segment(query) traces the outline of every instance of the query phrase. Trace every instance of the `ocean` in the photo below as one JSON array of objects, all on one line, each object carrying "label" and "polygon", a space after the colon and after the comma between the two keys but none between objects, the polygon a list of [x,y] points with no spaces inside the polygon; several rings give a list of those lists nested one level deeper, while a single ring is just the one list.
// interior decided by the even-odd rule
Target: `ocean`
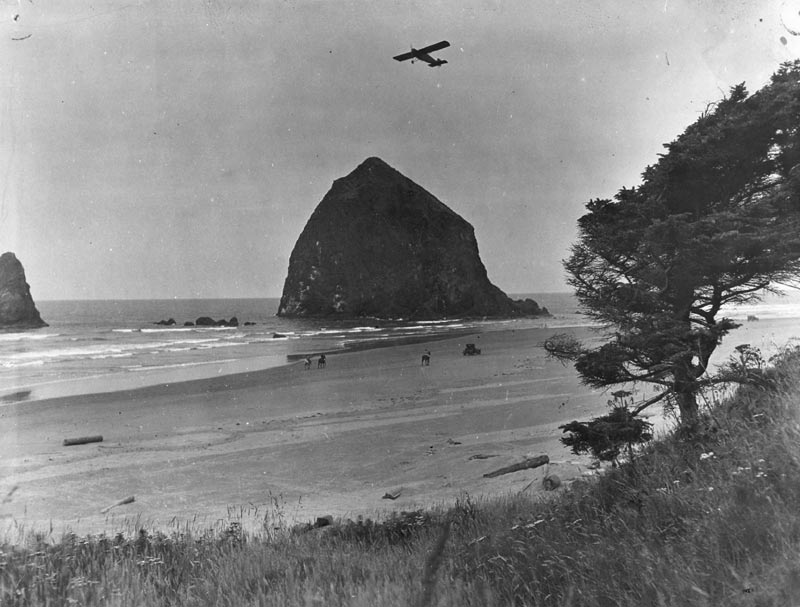
[{"label": "ocean", "polygon": [[[355,348],[378,347],[392,343],[507,328],[549,327],[554,329],[591,324],[579,311],[577,303],[570,293],[532,293],[513,296],[530,297],[550,310],[552,318],[497,320],[454,319],[420,322],[364,320],[344,321],[289,319],[276,317],[279,299],[128,300],[40,301],[36,305],[49,327],[31,331],[0,334],[0,404],[65,396],[122,390],[264,369],[293,363],[299,355]],[[800,318],[800,294],[796,290],[783,299],[771,296],[760,303],[727,311],[729,316],[741,321],[754,316],[763,320]],[[207,327],[183,326],[202,316],[226,320],[237,317],[239,327]],[[155,324],[171,318],[177,321],[172,327]]]},{"label": "ocean", "polygon": [[[408,322],[375,320],[343,321],[288,319],[276,317],[279,299],[126,300],[40,301],[36,305],[49,327],[31,331],[0,334],[0,404],[80,394],[121,390],[263,369],[288,364],[300,353],[314,353],[358,347],[374,347],[399,341],[441,336],[466,331],[482,331],[504,326],[569,325],[577,321],[576,307],[569,294],[543,294],[557,308],[571,311],[551,319],[526,319],[495,321],[451,319],[443,321]],[[211,327],[183,326],[203,316],[228,320],[236,316],[239,327]],[[176,325],[164,326],[156,323],[173,318]]]}]

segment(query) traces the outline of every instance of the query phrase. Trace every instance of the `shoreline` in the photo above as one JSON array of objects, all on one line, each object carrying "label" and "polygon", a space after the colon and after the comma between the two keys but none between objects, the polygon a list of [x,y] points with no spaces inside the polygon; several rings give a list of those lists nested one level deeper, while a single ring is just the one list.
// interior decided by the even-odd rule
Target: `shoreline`
[{"label": "shoreline", "polygon": [[[114,532],[140,525],[163,530],[188,522],[209,527],[232,518],[231,512],[272,511],[280,503],[284,522],[308,522],[327,514],[335,517],[380,516],[396,511],[451,504],[460,497],[495,497],[514,492],[540,493],[544,467],[489,479],[483,474],[543,453],[552,460],[549,469],[566,483],[586,473],[589,457],[575,457],[560,442],[559,425],[605,412],[608,393],[583,386],[573,369],[547,358],[539,344],[554,332],[569,330],[581,339],[597,338],[593,329],[541,327],[478,332],[423,343],[431,353],[431,366],[420,365],[421,343],[338,352],[329,356],[327,368],[306,370],[298,363],[248,372],[126,390],[6,404],[0,407],[0,421],[7,430],[0,452],[0,521],[7,534],[34,529],[71,530],[80,534]],[[730,336],[725,351],[746,340],[755,346],[797,333],[795,322],[762,322],[749,324]],[[103,442],[64,447],[63,439],[101,435]],[[482,355],[462,356],[466,342],[477,343]],[[130,495],[136,499],[102,514],[103,509]],[[382,497],[400,491],[396,500]]]},{"label": "shoreline", "polygon": [[0,394],[0,408],[13,404],[69,397],[85,396],[96,393],[110,393],[168,384],[173,384],[260,371],[294,364],[307,356],[330,355],[403,345],[418,344],[501,330],[494,327],[484,329],[473,326],[426,334],[393,336],[376,339],[355,337],[338,347],[332,345],[331,340],[323,336],[316,338],[318,349],[309,349],[310,343],[304,343],[302,351],[293,351],[301,342],[288,344],[284,354],[269,354],[150,366],[129,370],[118,370],[108,373],[99,373],[63,379],[53,379],[36,383],[19,383],[8,388],[8,392]]},{"label": "shoreline", "polygon": [[410,345],[418,345],[431,342],[460,338],[466,336],[493,332],[492,330],[478,331],[471,329],[457,329],[445,333],[414,336],[401,336],[394,338],[371,340],[367,338],[360,340],[355,339],[350,343],[339,348],[315,350],[304,352],[288,353],[286,356],[288,364],[303,360],[308,356],[332,355],[391,347]]},{"label": "shoreline", "polygon": [[[430,367],[421,367],[419,343],[330,355],[326,369],[305,370],[297,364],[245,373],[128,390],[10,404],[0,407],[0,418],[12,432],[0,447],[0,494],[8,497],[0,506],[0,519],[7,525],[95,533],[129,525],[131,520],[151,521],[156,528],[166,528],[171,521],[224,520],[232,508],[269,505],[274,498],[288,505],[292,520],[303,523],[322,515],[353,516],[450,503],[460,495],[495,495],[521,489],[543,474],[542,469],[486,480],[481,474],[522,459],[529,452],[547,452],[564,479],[581,472],[568,461],[577,460],[558,444],[557,425],[605,405],[605,400],[581,385],[572,371],[546,359],[538,345],[552,329],[509,329],[427,342],[433,358]],[[64,448],[63,439],[102,434],[102,442]],[[466,341],[481,343],[482,355],[464,357],[461,352]],[[101,509],[131,494],[136,501],[101,515]],[[385,493],[401,489],[397,500],[382,499]]]}]

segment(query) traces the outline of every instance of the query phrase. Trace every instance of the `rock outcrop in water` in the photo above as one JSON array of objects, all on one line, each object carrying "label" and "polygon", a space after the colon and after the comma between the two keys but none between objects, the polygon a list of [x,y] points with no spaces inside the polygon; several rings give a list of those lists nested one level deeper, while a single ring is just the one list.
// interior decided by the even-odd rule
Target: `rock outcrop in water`
[{"label": "rock outcrop in water", "polygon": [[501,317],[548,314],[532,300],[513,301],[489,280],[479,254],[473,226],[425,190],[378,158],[368,158],[349,175],[336,181],[312,214],[293,250],[278,312],[278,316],[352,318],[361,317],[431,319],[450,317]]},{"label": "rock outcrop in water", "polygon": [[48,326],[41,318],[32,298],[22,265],[12,251],[0,255],[0,329],[12,329],[17,330],[37,328]]}]

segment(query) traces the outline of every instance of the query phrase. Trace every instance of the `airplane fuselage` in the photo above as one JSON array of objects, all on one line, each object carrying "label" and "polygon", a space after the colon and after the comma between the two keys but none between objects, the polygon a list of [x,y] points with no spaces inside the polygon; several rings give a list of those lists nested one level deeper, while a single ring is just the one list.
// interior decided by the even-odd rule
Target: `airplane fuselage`
[{"label": "airplane fuselage", "polygon": [[428,64],[429,67],[438,67],[448,62],[442,59],[437,59],[432,57],[425,52],[416,50],[412,48],[411,53],[413,56],[412,63],[418,61],[422,61]]}]

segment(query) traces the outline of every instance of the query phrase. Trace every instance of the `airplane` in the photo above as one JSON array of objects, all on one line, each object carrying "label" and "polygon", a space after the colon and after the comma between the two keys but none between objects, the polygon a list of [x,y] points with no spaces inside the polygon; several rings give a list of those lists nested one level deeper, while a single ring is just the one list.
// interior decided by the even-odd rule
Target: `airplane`
[{"label": "airplane", "polygon": [[412,47],[410,52],[393,57],[396,61],[403,61],[411,59],[413,63],[418,60],[428,63],[429,67],[437,67],[449,62],[442,59],[434,59],[429,53],[449,47],[450,43],[447,41],[442,41],[421,49],[415,49]]}]

